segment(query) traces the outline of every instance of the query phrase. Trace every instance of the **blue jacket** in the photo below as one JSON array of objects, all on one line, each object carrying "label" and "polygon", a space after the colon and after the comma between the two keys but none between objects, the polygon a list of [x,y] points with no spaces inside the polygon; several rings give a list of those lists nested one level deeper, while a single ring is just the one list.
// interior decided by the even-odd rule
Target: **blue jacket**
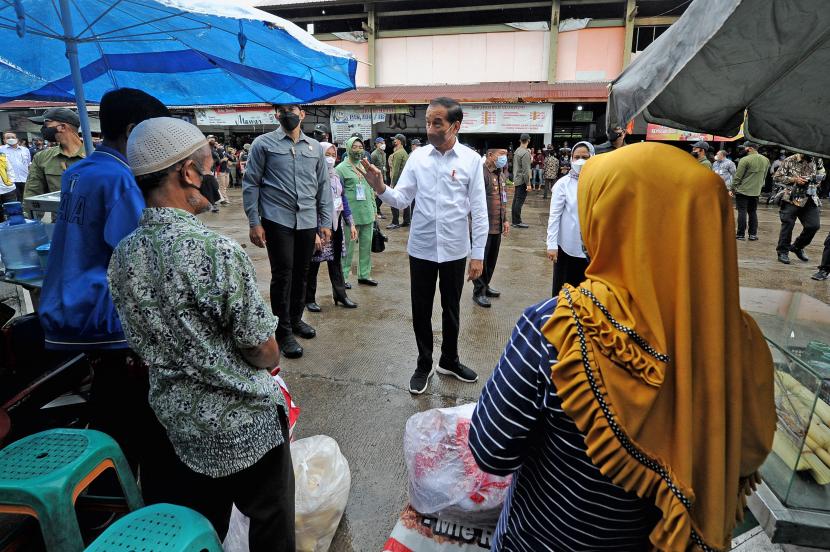
[{"label": "blue jacket", "polygon": [[65,350],[119,349],[128,347],[110,292],[107,277],[107,270],[113,250],[120,240],[137,228],[145,203],[125,158],[119,151],[101,145],[91,156],[70,166],[63,174],[61,184],[61,200],[51,245],[48,264],[40,300],[39,315],[45,334],[47,348]]}]

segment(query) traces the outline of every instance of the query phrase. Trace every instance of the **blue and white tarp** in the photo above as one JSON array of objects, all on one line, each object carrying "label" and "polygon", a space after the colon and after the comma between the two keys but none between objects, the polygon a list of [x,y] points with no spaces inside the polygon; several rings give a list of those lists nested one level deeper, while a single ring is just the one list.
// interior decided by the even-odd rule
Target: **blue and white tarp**
[{"label": "blue and white tarp", "polygon": [[[349,53],[316,40],[296,25],[254,7],[246,0],[68,0],[86,99],[96,103],[109,89],[131,87],[148,91],[168,106],[255,103],[304,103],[320,100],[354,88],[356,61]],[[0,0],[0,102],[16,99],[75,101],[58,3],[47,0]]]}]

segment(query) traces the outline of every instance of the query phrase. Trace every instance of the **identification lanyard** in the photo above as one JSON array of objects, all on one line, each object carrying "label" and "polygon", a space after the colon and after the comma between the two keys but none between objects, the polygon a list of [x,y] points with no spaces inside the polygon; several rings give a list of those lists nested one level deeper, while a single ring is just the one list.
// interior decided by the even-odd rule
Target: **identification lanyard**
[{"label": "identification lanyard", "polygon": [[356,188],[356,200],[361,201],[366,200],[366,190],[364,184],[365,180],[362,174],[351,160],[350,158],[348,161],[354,172],[358,178],[358,182]]}]

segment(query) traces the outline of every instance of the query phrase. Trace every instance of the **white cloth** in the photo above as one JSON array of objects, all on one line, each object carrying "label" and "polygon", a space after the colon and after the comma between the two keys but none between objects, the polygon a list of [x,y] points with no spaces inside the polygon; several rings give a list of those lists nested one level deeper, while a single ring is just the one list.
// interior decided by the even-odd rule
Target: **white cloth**
[{"label": "white cloth", "polygon": [[[409,207],[414,198],[415,204],[408,244],[408,254],[416,258],[440,263],[461,259],[469,254],[472,259],[483,260],[489,226],[483,175],[480,156],[473,150],[456,141],[454,147],[443,155],[430,145],[420,147],[411,153],[395,188],[387,187],[380,199],[392,207],[402,209]],[[472,248],[470,240],[470,215],[472,219]]]},{"label": "white cloth", "polygon": [[559,179],[554,185],[550,206],[547,236],[547,249],[556,251],[560,246],[564,252],[573,257],[586,258],[582,248],[582,242],[577,205],[577,189],[578,179],[576,175],[569,174]]},{"label": "white cloth", "polygon": [[31,155],[28,149],[19,145],[15,148],[4,144],[0,148],[0,153],[5,154],[14,175],[12,182],[24,182],[27,180],[31,159]]}]

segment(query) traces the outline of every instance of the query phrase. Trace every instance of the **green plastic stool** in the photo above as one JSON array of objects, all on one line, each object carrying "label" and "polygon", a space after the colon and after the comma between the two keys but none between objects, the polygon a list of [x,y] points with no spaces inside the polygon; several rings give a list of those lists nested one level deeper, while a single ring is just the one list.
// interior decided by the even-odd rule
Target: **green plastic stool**
[{"label": "green plastic stool", "polygon": [[130,468],[120,448],[112,438],[102,432],[91,430],[55,429],[31,435],[13,443],[0,451],[0,512],[29,515],[38,518],[47,550],[51,552],[80,552],[84,547],[74,508],[78,495],[107,468],[115,468],[130,511],[143,507],[143,502]]},{"label": "green plastic stool", "polygon": [[222,552],[222,546],[217,535],[210,522],[198,512],[185,507],[169,504],[155,504],[130,513],[117,521],[108,528],[87,548],[87,552],[215,552]]}]

